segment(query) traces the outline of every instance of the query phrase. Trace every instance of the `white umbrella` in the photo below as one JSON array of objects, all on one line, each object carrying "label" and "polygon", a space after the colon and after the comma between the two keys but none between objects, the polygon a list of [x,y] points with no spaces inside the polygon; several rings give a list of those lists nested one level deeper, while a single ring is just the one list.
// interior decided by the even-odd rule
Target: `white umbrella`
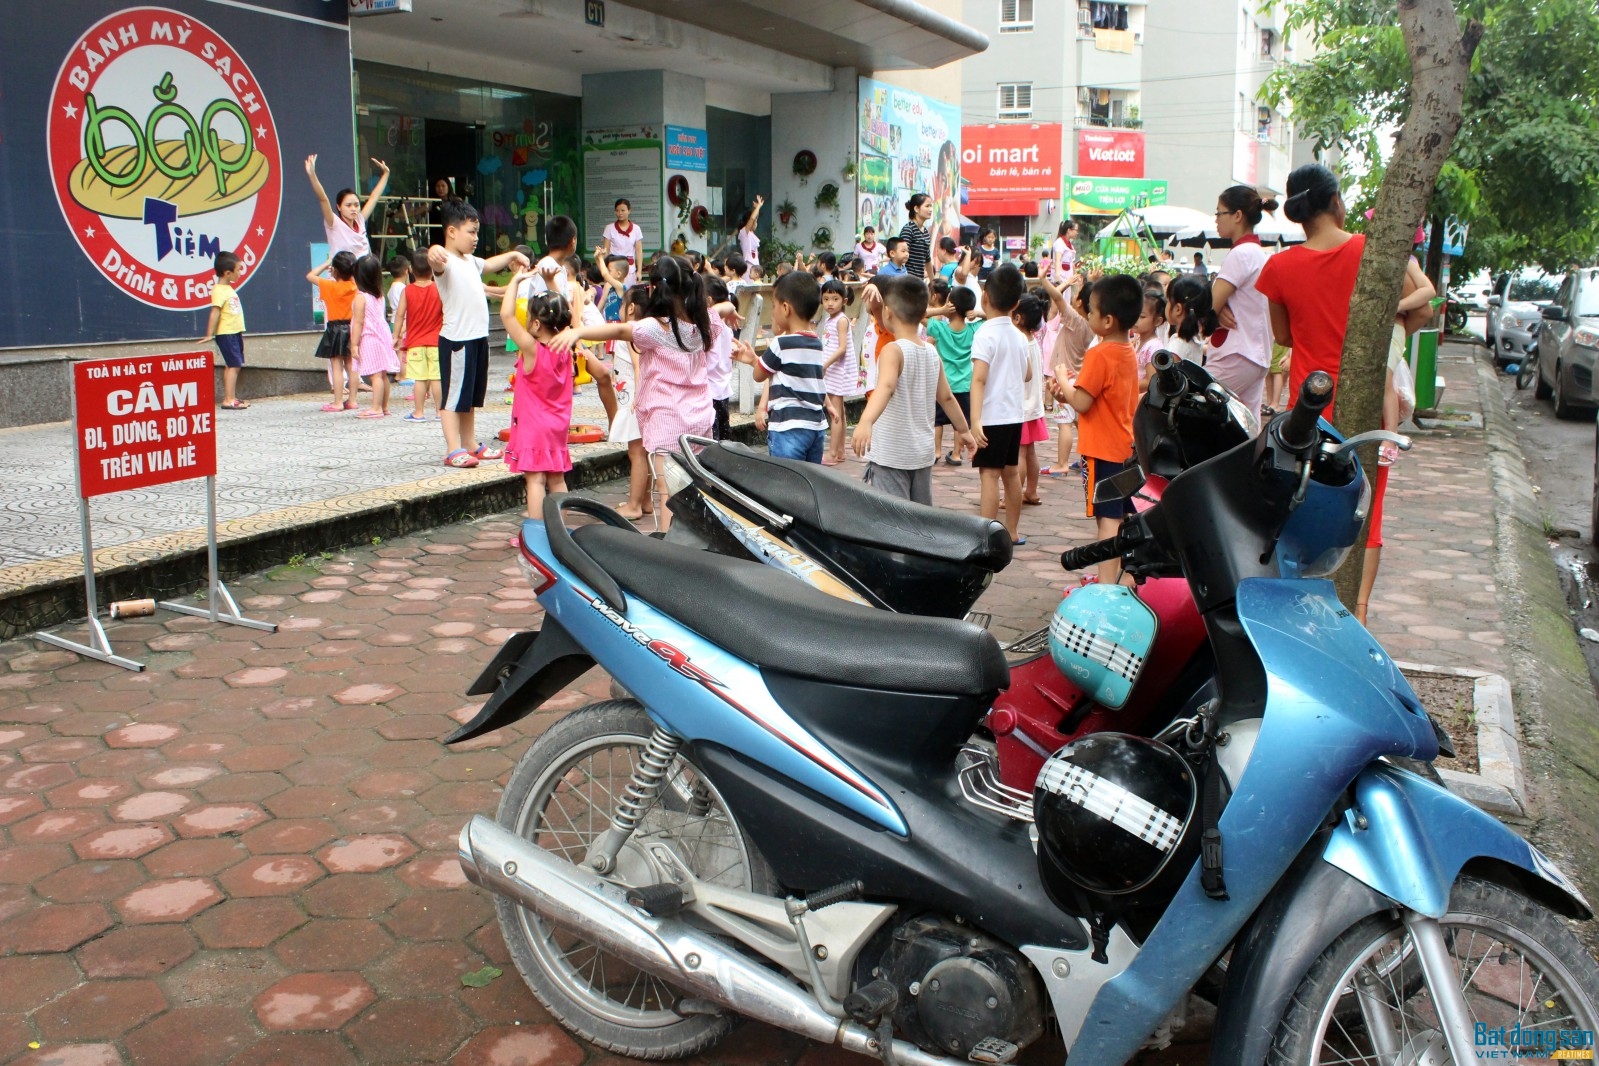
[{"label": "white umbrella", "polygon": [[[1306,238],[1301,226],[1282,217],[1278,213],[1266,212],[1255,229],[1255,234],[1265,244],[1284,244],[1303,243]],[[1171,240],[1178,243],[1200,240],[1212,244],[1231,244],[1220,236],[1213,220],[1202,225],[1196,225],[1173,234]]]},{"label": "white umbrella", "polygon": [[1153,205],[1148,207],[1132,210],[1105,227],[1096,235],[1101,239],[1117,236],[1135,236],[1129,225],[1129,219],[1148,227],[1150,231],[1158,235],[1171,234],[1186,230],[1208,226],[1213,222],[1213,218],[1197,210],[1173,205]]}]

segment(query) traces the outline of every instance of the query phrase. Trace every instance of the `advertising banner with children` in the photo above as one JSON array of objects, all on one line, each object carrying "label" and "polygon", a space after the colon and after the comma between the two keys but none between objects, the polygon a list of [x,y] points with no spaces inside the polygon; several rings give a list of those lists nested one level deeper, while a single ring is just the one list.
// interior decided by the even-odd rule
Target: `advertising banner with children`
[{"label": "advertising banner with children", "polygon": [[243,263],[239,287],[258,333],[307,329],[303,248],[322,234],[316,205],[297,201],[284,163],[320,151],[327,172],[353,184],[352,109],[347,16],[343,5],[290,0],[255,0],[228,5],[182,0],[147,6],[106,0],[7,0],[10,24],[28,27],[26,46],[12,48],[0,70],[0,190],[0,215],[8,234],[1,255],[11,277],[0,300],[0,347],[97,343],[199,336],[205,328],[218,253],[233,252]]},{"label": "advertising banner with children", "polygon": [[882,234],[896,234],[907,220],[905,203],[913,193],[927,193],[933,199],[932,235],[959,237],[960,223],[961,124],[959,107],[868,78],[859,79],[859,101],[857,187],[860,198],[857,225],[872,225]]}]

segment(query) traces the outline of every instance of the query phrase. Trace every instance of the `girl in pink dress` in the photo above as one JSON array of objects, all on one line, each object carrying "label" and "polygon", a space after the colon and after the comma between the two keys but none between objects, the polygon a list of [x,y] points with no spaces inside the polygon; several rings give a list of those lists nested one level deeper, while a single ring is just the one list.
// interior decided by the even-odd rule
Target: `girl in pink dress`
[{"label": "girl in pink dress", "polygon": [[565,473],[572,468],[567,440],[573,402],[572,372],[573,363],[569,348],[557,352],[551,343],[572,324],[572,314],[566,298],[553,291],[538,293],[528,298],[526,328],[517,320],[517,295],[521,282],[532,276],[531,271],[520,271],[506,287],[500,315],[510,340],[516,345],[519,353],[513,384],[513,405],[510,437],[504,457],[508,469],[524,474],[528,518],[540,518],[546,492],[566,492]]},{"label": "girl in pink dress", "polygon": [[663,531],[670,527],[670,514],[665,505],[664,453],[676,449],[680,435],[710,436],[715,419],[707,375],[709,352],[724,327],[719,314],[732,305],[709,307],[701,278],[683,256],[663,256],[649,270],[649,301],[639,320],[565,329],[549,343],[554,350],[567,354],[579,342],[627,340],[638,355],[635,407],[642,444],[651,461],[658,528]]},{"label": "girl in pink dress", "polygon": [[357,376],[371,379],[372,407],[357,417],[363,418],[380,418],[389,415],[389,374],[399,372],[400,364],[386,315],[386,301],[381,287],[383,269],[375,256],[367,255],[358,259],[353,272],[357,289],[351,308],[351,347]]}]

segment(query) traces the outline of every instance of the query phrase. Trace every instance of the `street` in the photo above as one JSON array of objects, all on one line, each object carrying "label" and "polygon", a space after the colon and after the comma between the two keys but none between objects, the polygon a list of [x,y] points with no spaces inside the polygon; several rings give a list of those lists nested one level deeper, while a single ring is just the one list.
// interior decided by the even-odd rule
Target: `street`
[{"label": "street", "polygon": [[[1513,377],[1502,374],[1497,377],[1519,435],[1529,474],[1544,513],[1545,530],[1571,605],[1576,627],[1599,633],[1599,596],[1595,592],[1595,579],[1599,574],[1599,557],[1595,554],[1591,512],[1594,486],[1592,476],[1595,454],[1595,427],[1593,419],[1556,420],[1551,403],[1535,399],[1532,388],[1517,391]],[[1599,641],[1584,639],[1580,643],[1592,674],[1599,685]]]}]

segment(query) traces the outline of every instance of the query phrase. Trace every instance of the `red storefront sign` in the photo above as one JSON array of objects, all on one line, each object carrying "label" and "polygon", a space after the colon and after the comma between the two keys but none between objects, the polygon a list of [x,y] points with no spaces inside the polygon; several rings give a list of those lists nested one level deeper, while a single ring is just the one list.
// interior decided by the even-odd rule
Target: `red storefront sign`
[{"label": "red storefront sign", "polygon": [[1144,174],[1145,143],[1143,132],[1094,128],[1078,130],[1078,154],[1076,174],[1082,176],[1105,177],[1142,178]]},{"label": "red storefront sign", "polygon": [[210,352],[196,352],[148,357],[79,362],[74,365],[75,422],[79,471],[79,493],[85,498],[216,474],[214,374]]},{"label": "red storefront sign", "polygon": [[993,199],[1035,197],[1059,198],[1062,181],[1062,126],[1058,124],[1006,124],[1002,125],[969,125],[962,128],[962,179],[969,185],[973,198]]}]

